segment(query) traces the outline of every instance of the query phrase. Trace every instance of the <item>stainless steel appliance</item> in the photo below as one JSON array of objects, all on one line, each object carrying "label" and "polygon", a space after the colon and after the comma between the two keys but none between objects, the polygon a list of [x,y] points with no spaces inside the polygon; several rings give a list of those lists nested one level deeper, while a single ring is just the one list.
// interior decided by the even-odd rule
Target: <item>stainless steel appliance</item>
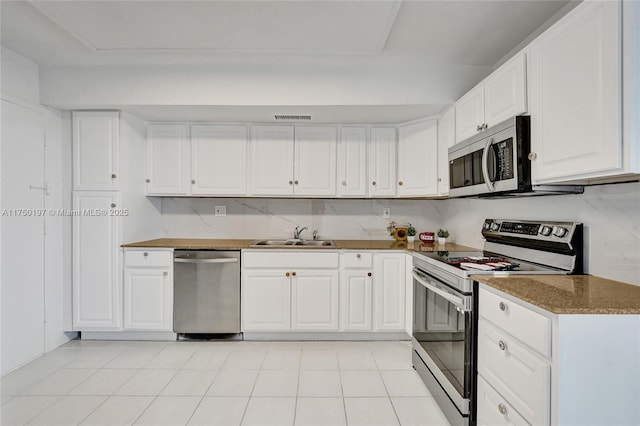
[{"label": "stainless steel appliance", "polygon": [[174,332],[181,334],[223,334],[240,333],[240,251],[175,250],[174,255]]},{"label": "stainless steel appliance", "polygon": [[485,239],[483,251],[473,252],[414,252],[413,259],[414,296],[413,327],[413,365],[431,392],[452,425],[475,425],[476,360],[477,356],[477,284],[469,276],[475,274],[573,274],[582,272],[582,224],[570,222],[546,222],[486,219],[482,227],[482,233]]},{"label": "stainless steel appliance", "polygon": [[583,193],[583,187],[574,185],[531,185],[531,159],[534,155],[530,153],[530,118],[526,116],[517,116],[507,120],[449,148],[449,155],[450,197],[476,196],[481,197],[565,194],[570,193]]}]

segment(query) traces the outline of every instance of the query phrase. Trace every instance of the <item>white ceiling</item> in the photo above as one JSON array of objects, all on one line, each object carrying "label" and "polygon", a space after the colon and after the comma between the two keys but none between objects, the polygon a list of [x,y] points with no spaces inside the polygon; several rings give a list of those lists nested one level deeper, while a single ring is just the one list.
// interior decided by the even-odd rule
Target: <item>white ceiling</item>
[{"label": "white ceiling", "polygon": [[[46,70],[60,68],[76,71],[98,66],[125,67],[153,66],[156,73],[166,66],[207,66],[214,71],[231,64],[260,72],[280,63],[280,71],[299,72],[301,80],[307,72],[321,70],[330,79],[338,81],[345,75],[360,73],[372,64],[381,69],[395,69],[400,64],[418,62],[426,71],[437,68],[438,72],[424,73],[424,86],[430,88],[445,84],[430,99],[422,94],[423,105],[416,106],[415,99],[380,101],[379,106],[387,104],[387,116],[412,119],[411,107],[421,113],[441,110],[491,70],[493,66],[561,10],[566,12],[567,0],[388,1],[346,0],[273,1],[155,0],[138,1],[30,0],[24,1],[2,0],[1,40],[3,45],[33,60]],[[169,110],[135,105],[121,105],[151,118],[154,112],[162,116]],[[414,84],[416,70],[393,71],[399,81],[406,79]],[[343,105],[352,116],[351,122],[359,122],[358,105]],[[445,83],[440,76],[448,71],[451,76],[467,75]],[[351,90],[367,90],[365,78],[360,88]],[[317,116],[321,117],[326,109],[320,109]],[[190,112],[199,116],[197,107]]]}]

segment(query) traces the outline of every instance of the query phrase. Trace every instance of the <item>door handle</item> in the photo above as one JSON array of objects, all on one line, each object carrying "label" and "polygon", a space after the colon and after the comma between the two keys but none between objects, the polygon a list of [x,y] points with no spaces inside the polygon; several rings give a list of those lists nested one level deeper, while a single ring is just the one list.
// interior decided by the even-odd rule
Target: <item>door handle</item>
[{"label": "door handle", "polygon": [[490,180],[488,169],[488,158],[489,150],[494,141],[493,138],[489,138],[487,141],[483,150],[482,161],[482,171],[484,179],[489,191],[493,191],[495,190],[494,186],[494,182]]},{"label": "door handle", "polygon": [[207,259],[196,259],[178,258],[174,258],[174,262],[179,263],[196,263],[194,264],[201,263],[237,263],[239,259],[235,258],[229,258]]}]

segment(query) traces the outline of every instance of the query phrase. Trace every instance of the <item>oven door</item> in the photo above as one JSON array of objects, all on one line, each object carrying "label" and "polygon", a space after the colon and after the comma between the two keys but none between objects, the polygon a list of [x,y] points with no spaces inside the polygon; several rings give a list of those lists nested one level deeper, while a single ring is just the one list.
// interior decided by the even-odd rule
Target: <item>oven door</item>
[{"label": "oven door", "polygon": [[470,401],[472,397],[475,366],[474,355],[474,338],[473,295],[459,293],[438,279],[419,269],[413,268],[414,290],[413,345],[416,352],[462,416],[470,415]]}]

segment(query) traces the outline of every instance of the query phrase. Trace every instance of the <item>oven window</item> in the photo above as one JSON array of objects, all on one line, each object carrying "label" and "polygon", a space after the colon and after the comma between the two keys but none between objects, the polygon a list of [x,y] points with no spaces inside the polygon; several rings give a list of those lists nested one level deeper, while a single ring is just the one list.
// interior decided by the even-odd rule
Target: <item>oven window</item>
[{"label": "oven window", "polygon": [[429,290],[418,282],[414,280],[414,313],[413,336],[423,349],[462,397],[469,398],[471,393],[472,367],[472,313],[458,311],[455,306],[441,296]]}]

